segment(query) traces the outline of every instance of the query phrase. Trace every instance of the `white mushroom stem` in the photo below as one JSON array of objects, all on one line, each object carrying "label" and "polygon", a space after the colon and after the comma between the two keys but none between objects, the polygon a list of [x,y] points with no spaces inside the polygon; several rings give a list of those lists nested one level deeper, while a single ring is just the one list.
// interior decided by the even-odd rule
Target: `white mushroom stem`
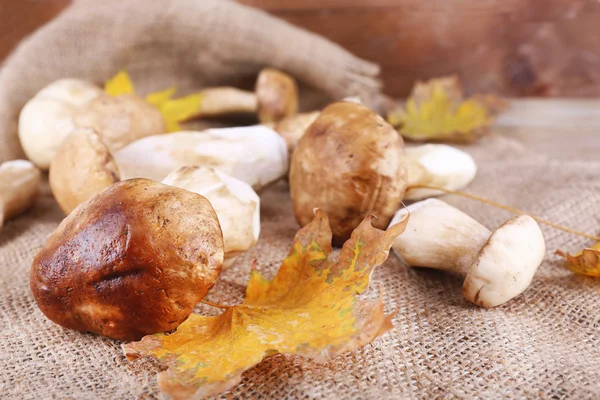
[{"label": "white mushroom stem", "polygon": [[429,189],[410,188],[410,186],[421,185],[437,186],[449,190],[457,190],[465,187],[473,181],[477,171],[476,164],[469,154],[451,146],[439,144],[427,144],[419,146],[406,148],[408,179],[408,190],[405,195],[405,200],[419,200],[444,194],[440,191]]},{"label": "white mushroom stem", "polygon": [[4,221],[15,217],[27,211],[34,203],[38,193],[39,184],[41,179],[40,171],[31,162],[24,160],[12,160],[4,163],[0,165],[0,228]]},{"label": "white mushroom stem", "polygon": [[205,89],[199,92],[202,99],[198,113],[190,118],[201,117],[214,117],[228,114],[247,113],[252,114],[258,112],[258,100],[254,93],[231,87],[217,87]]},{"label": "white mushroom stem", "polygon": [[257,242],[260,232],[260,198],[249,185],[241,181],[212,168],[192,166],[185,166],[168,175],[162,183],[191,191],[200,194],[208,199],[216,212],[223,234],[225,255],[223,265],[223,269],[231,266],[239,254],[248,250]]},{"label": "white mushroom stem", "polygon": [[170,173],[180,167],[188,165],[197,165],[213,167],[252,186],[257,191],[268,184],[282,177],[287,173],[288,165],[287,147],[284,140],[275,131],[263,126],[212,129],[200,132],[186,131],[163,135],[150,136],[133,142],[113,154],[123,180],[142,177],[160,182]]},{"label": "white mushroom stem", "polygon": [[[393,251],[410,266],[426,267],[443,270],[464,276],[463,295],[466,300],[483,307],[494,307],[502,304],[521,294],[529,285],[545,254],[545,243],[543,235],[536,221],[528,215],[521,215],[510,219],[492,233],[476,221],[464,213],[437,199],[429,199],[407,207],[411,214],[406,230],[394,243]],[[407,210],[400,210],[391,222],[393,224],[406,217]]]},{"label": "white mushroom stem", "polygon": [[410,211],[410,220],[404,233],[398,237],[393,246],[393,251],[409,266],[424,267],[448,271],[465,276],[473,263],[477,254],[491,235],[491,231],[463,212],[437,199],[428,199],[408,206],[398,211],[390,223],[392,225],[404,219]]}]

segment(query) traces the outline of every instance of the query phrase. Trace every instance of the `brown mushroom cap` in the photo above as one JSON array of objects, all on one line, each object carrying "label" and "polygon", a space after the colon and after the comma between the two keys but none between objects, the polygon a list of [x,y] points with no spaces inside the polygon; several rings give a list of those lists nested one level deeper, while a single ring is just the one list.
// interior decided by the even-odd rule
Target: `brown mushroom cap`
[{"label": "brown mushroom cap", "polygon": [[298,110],[298,90],[296,82],[292,77],[280,71],[269,68],[265,68],[260,73],[258,77],[255,89],[258,105],[258,114],[260,122],[272,122],[277,121],[287,116],[296,114]]},{"label": "brown mushroom cap", "polygon": [[88,129],[79,129],[72,132],[60,145],[50,165],[49,180],[50,186],[55,198],[64,212],[68,214],[80,204],[101,191],[120,180],[118,168],[109,150],[96,133]]},{"label": "brown mushroom cap", "polygon": [[89,102],[77,111],[74,116],[75,127],[91,129],[98,133],[111,152],[116,151],[136,140],[150,135],[162,134],[166,132],[166,125],[161,113],[157,108],[135,95],[126,95],[114,96],[102,95]]},{"label": "brown mushroom cap", "polygon": [[309,223],[313,217],[313,208],[318,207],[324,210],[329,216],[335,244],[340,244],[349,238],[351,233],[368,214],[375,214],[378,218],[373,220],[373,226],[383,229],[387,226],[402,200],[406,186],[405,156],[402,138],[383,118],[365,106],[351,102],[338,102],[326,107],[302,137],[292,157],[290,177],[290,188],[296,219],[303,226]]},{"label": "brown mushroom cap", "polygon": [[120,340],[137,340],[145,335],[172,330],[187,318],[197,304],[214,284],[220,272],[224,254],[222,233],[215,213],[208,200],[198,194],[145,179],[132,179],[115,184],[86,202],[65,218],[34,259],[30,277],[31,290],[41,311],[54,322],[68,328],[95,333]]}]

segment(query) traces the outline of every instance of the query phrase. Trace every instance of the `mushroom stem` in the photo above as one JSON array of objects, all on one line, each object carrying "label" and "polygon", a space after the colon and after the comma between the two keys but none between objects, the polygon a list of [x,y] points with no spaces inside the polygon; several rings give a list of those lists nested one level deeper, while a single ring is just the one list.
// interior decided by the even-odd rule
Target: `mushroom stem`
[{"label": "mushroom stem", "polygon": [[409,266],[432,268],[446,271],[465,276],[473,263],[478,252],[489,238],[491,232],[477,221],[461,211],[437,199],[427,199],[427,200],[412,204],[396,213],[390,225],[404,219],[410,211],[410,218],[406,231],[394,242],[393,251]]},{"label": "mushroom stem", "polygon": [[4,221],[11,219],[27,211],[33,204],[37,196],[41,175],[39,170],[31,162],[24,160],[12,160],[4,163],[0,165],[0,228]]},{"label": "mushroom stem", "polygon": [[597,241],[600,241],[600,236],[597,236],[589,234],[556,224],[547,220],[534,216],[515,208],[501,204],[491,200],[486,199],[482,197],[454,190],[444,188],[432,185],[422,184],[409,185],[409,189],[418,188],[431,189],[467,198],[487,204],[516,214],[529,216],[537,222],[565,232],[584,237]]},{"label": "mushroom stem", "polygon": [[245,113],[253,114],[258,112],[258,100],[254,93],[231,87],[217,87],[204,89],[198,93],[202,99],[200,107],[197,113],[193,115],[190,119],[202,117],[214,117],[228,114]]}]

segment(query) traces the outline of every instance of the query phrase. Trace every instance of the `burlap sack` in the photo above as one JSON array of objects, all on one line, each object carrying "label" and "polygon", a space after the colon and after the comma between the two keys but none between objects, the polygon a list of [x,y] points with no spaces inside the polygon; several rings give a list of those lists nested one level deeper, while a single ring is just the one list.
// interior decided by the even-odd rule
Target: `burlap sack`
[{"label": "burlap sack", "polygon": [[[282,69],[296,77],[303,83],[332,98],[359,96],[374,107],[381,103],[380,83],[376,78],[380,69],[375,65],[357,58],[338,46],[316,35],[290,25],[261,11],[226,0],[166,0],[158,1],[136,0],[78,0],[57,18],[36,32],[19,46],[0,72],[0,162],[23,156],[17,137],[17,118],[21,108],[35,93],[50,82],[63,77],[74,77],[87,79],[100,84],[124,67],[130,72],[138,92],[142,94],[176,85],[181,94],[210,85],[252,83],[260,67],[271,66]],[[313,100],[314,96],[302,95],[304,101]]]}]

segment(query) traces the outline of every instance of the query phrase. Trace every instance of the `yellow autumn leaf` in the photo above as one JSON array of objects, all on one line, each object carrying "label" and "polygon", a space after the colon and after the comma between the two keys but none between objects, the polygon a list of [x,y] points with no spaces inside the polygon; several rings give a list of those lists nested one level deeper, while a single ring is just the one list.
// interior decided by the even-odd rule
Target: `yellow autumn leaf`
[{"label": "yellow autumn leaf", "polygon": [[502,101],[494,96],[478,96],[465,100],[458,79],[454,76],[434,79],[425,83],[417,82],[409,98],[403,106],[391,112],[388,116],[388,121],[397,128],[402,136],[416,141],[435,140],[453,142],[470,142],[487,133],[487,128],[493,121],[494,114],[506,106]]},{"label": "yellow autumn leaf", "polygon": [[558,254],[566,259],[566,264],[569,269],[576,274],[594,277],[600,277],[600,242],[589,248],[587,248],[573,255],[565,253],[558,249],[556,253]]},{"label": "yellow autumn leaf", "polygon": [[175,93],[177,89],[174,87],[172,87],[167,89],[151,93],[146,96],[145,100],[156,107],[159,108],[166,102],[170,100]]},{"label": "yellow autumn leaf", "polygon": [[189,119],[198,113],[202,100],[202,96],[199,94],[193,94],[177,99],[169,99],[165,101],[158,107],[162,114],[166,122],[168,132],[174,132],[182,130],[179,123]]},{"label": "yellow autumn leaf", "polygon": [[383,231],[373,228],[368,216],[355,231],[337,256],[333,256],[331,243],[332,233],[324,211],[317,210],[313,221],[298,232],[288,255],[283,262],[276,277],[270,282],[256,270],[252,270],[244,303],[229,308],[220,316],[204,316],[193,314],[171,335],[159,334],[144,337],[141,341],[123,345],[125,353],[130,360],[145,356],[154,356],[169,369],[159,374],[158,382],[161,390],[176,399],[191,398],[203,398],[229,390],[241,381],[242,373],[258,363],[264,358],[277,353],[298,354],[323,362],[368,343],[392,328],[391,315],[384,315],[382,299],[368,300],[359,297],[368,287],[373,269],[387,259],[390,247],[397,236],[404,231],[408,219]]},{"label": "yellow autumn leaf", "polygon": [[125,70],[122,70],[113,77],[108,80],[105,84],[104,90],[108,95],[112,96],[116,96],[126,94],[135,94],[134,86],[128,74]]}]

